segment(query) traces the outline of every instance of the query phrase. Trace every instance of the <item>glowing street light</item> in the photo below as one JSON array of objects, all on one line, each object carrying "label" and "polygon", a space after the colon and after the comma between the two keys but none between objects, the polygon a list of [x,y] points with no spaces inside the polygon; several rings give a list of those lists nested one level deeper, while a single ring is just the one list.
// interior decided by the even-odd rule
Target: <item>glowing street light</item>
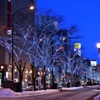
[{"label": "glowing street light", "polygon": [[100,43],[99,41],[96,45],[97,49],[98,47],[99,56],[100,58]]},{"label": "glowing street light", "polygon": [[97,46],[99,53],[100,51],[100,42],[98,42],[96,46]]},{"label": "glowing street light", "polygon": [[[100,58],[100,43],[99,41],[96,45],[98,49],[99,55]],[[98,89],[100,90],[100,86]],[[97,70],[98,70],[98,69],[97,68]]]},{"label": "glowing street light", "polygon": [[34,6],[30,6],[29,8],[30,10],[34,10],[36,8]]},{"label": "glowing street light", "polygon": [[1,66],[0,69],[3,70],[4,66]]}]

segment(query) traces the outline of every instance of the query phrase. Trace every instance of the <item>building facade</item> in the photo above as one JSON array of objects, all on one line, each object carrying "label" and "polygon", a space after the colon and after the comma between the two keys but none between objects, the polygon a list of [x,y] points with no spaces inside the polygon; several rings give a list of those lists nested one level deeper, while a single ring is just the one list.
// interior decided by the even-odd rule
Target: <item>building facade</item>
[{"label": "building facade", "polygon": [[[36,6],[36,0],[2,0],[0,1],[0,9],[1,11],[0,11],[0,35],[2,35],[2,34],[6,36],[6,35],[11,35],[11,30],[12,30],[12,23],[17,22],[17,21],[21,22],[20,24],[24,21],[24,18],[28,18],[26,20],[29,20],[30,15],[32,19],[34,19],[34,16],[33,16],[34,15],[32,11],[29,11],[29,9],[26,9],[26,8],[28,8],[29,6]],[[0,86],[2,85],[2,83],[4,81],[4,79],[6,79],[7,78],[8,80],[11,80],[12,79],[11,77],[12,77],[12,71],[11,71],[11,68],[12,68],[12,58],[11,56],[8,52],[4,47],[0,45]],[[13,73],[14,72],[14,77],[17,78],[17,73],[16,73],[16,69],[14,69]],[[23,14],[23,16],[22,19],[19,17],[18,16],[22,16],[21,14]],[[28,76],[25,74],[26,76],[25,76],[27,78]],[[22,20],[22,22],[20,20]],[[32,21],[29,21],[32,22]],[[27,64],[27,65],[29,65]],[[24,9],[25,8],[25,9]],[[28,15],[29,15],[29,16]],[[28,17],[27,16],[28,16]]]}]

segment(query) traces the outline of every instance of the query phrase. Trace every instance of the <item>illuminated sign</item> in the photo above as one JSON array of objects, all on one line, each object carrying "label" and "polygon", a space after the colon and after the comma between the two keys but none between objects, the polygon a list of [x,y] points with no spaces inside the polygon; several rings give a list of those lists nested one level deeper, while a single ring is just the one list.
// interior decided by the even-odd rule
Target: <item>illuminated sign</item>
[{"label": "illuminated sign", "polygon": [[81,43],[74,43],[74,49],[81,49]]},{"label": "illuminated sign", "polygon": [[90,62],[91,66],[97,66],[97,61],[93,60],[95,61],[91,60]]}]

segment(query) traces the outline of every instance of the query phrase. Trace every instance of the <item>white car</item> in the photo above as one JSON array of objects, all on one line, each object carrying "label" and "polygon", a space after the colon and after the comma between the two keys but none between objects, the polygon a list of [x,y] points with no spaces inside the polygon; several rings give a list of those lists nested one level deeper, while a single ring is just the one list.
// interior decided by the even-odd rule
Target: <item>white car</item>
[{"label": "white car", "polygon": [[62,89],[62,84],[60,83],[58,83],[58,90],[61,91]]}]

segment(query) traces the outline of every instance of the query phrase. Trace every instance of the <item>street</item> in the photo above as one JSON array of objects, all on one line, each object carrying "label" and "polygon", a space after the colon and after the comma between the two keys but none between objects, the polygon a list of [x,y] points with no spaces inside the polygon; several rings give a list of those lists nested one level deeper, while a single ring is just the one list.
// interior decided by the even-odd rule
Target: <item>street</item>
[{"label": "street", "polygon": [[94,100],[90,98],[93,96],[96,96],[99,92],[100,94],[100,90],[98,91],[96,90],[98,89],[96,89],[92,87],[92,88],[87,87],[82,89],[76,90],[72,90],[68,91],[66,90],[59,92],[46,94],[38,95],[34,95],[22,97],[0,97],[0,100],[19,100],[17,99],[22,100]]}]

